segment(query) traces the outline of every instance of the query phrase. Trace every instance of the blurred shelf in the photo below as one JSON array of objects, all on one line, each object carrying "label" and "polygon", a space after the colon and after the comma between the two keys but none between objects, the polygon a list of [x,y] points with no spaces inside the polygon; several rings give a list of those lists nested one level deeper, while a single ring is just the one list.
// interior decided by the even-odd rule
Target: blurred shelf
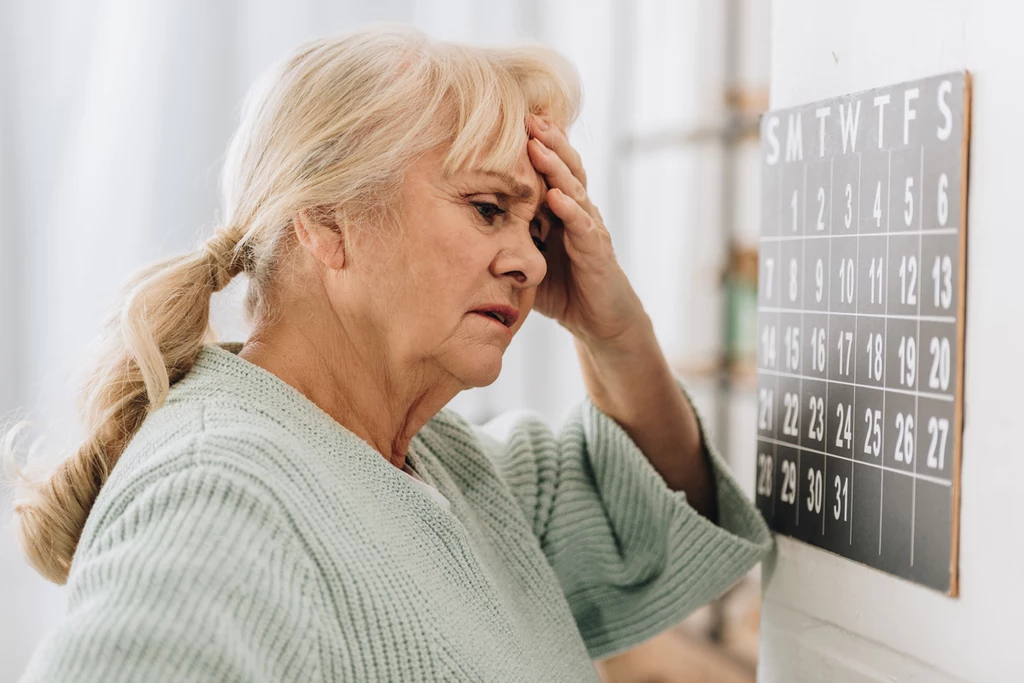
[{"label": "blurred shelf", "polygon": [[722,273],[722,282],[728,282],[730,278],[738,282],[748,283],[756,287],[758,283],[758,272],[759,250],[757,245],[747,245],[734,238],[730,240],[726,265]]},{"label": "blurred shelf", "polygon": [[769,100],[767,88],[731,88],[725,91],[724,102],[727,109],[736,119],[736,125],[706,125],[685,129],[670,129],[626,136],[620,142],[618,152],[627,155],[660,150],[668,148],[715,142],[728,143],[738,143],[748,141],[760,141],[760,117],[767,109]]},{"label": "blurred shelf", "polygon": [[670,360],[671,369],[683,379],[689,382],[705,384],[718,382],[725,378],[731,388],[746,391],[752,391],[756,389],[757,383],[757,375],[756,360],[752,357],[745,357],[738,360],[727,367],[723,358],[687,359],[674,359]]},{"label": "blurred shelf", "polygon": [[725,96],[726,105],[740,115],[758,117],[768,109],[769,103],[769,90],[765,88],[744,88],[735,87],[726,89]]},{"label": "blurred shelf", "polygon": [[678,147],[700,144],[754,141],[759,141],[760,131],[759,119],[754,117],[744,117],[735,129],[728,126],[701,126],[689,129],[675,130],[666,130],[624,137],[619,144],[616,152],[626,156]]}]

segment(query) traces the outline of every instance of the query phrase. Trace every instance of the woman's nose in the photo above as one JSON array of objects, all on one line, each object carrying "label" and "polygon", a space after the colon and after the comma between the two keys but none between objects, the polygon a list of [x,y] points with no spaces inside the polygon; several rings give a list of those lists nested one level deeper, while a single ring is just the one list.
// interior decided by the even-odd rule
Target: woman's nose
[{"label": "woman's nose", "polygon": [[546,274],[547,266],[545,258],[535,245],[531,236],[528,231],[524,230],[521,235],[517,235],[515,240],[505,244],[495,257],[492,263],[492,273],[497,277],[511,277],[518,288],[524,289],[537,286],[542,281]]}]

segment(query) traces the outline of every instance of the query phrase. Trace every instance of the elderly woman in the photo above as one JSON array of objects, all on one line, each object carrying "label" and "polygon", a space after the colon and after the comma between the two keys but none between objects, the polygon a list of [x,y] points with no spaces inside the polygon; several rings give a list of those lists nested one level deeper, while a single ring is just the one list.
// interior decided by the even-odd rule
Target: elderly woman
[{"label": "elderly woman", "polygon": [[[249,95],[224,170],[225,223],[198,251],[149,267],[129,283],[105,330],[106,345],[83,393],[87,439],[51,473],[20,476],[15,526],[29,562],[46,578],[69,586],[68,614],[35,652],[24,681],[548,681],[597,680],[593,662],[652,637],[724,591],[760,559],[771,542],[767,529],[707,442],[684,392],[674,380],[641,303],[615,259],[609,234],[586,191],[586,174],[565,133],[579,106],[574,71],[549,51],[478,49],[430,41],[414,31],[376,29],[305,45],[267,75]],[[572,332],[589,396],[556,435],[535,417],[518,413],[478,428],[443,408],[461,390],[491,384],[500,372],[503,354],[534,307]],[[243,344],[209,344],[209,298],[239,273],[246,273],[252,336]]]}]

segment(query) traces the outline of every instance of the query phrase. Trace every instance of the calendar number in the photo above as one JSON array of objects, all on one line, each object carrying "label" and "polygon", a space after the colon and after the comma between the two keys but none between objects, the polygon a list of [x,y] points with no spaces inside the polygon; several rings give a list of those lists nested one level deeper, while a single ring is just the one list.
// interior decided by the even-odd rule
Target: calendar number
[{"label": "calendar number", "polygon": [[846,229],[850,228],[852,224],[852,186],[848,182],[845,188],[846,206],[846,210],[844,216],[844,224]]},{"label": "calendar number", "polygon": [[837,415],[838,419],[836,433],[835,446],[842,448],[850,448],[852,443],[852,431],[851,426],[852,410],[852,406],[839,403],[837,406]]},{"label": "calendar number", "polygon": [[824,271],[822,259],[817,259],[815,270],[816,287],[815,294],[816,301],[820,303],[823,295]]},{"label": "calendar number", "polygon": [[773,475],[773,458],[770,454],[759,453],[758,458],[758,480],[757,491],[758,495],[769,497],[772,495]]},{"label": "calendar number", "polygon": [[841,477],[837,475],[834,482],[836,493],[836,498],[833,510],[834,518],[839,521],[841,514],[843,521],[847,521],[848,517],[848,508],[849,504],[848,497],[848,477]]},{"label": "calendar number", "polygon": [[774,258],[765,258],[766,284],[765,283],[766,294],[766,299],[771,301],[772,295],[772,288],[774,265]]},{"label": "calendar number", "polygon": [[853,333],[848,331],[839,335],[838,343],[839,359],[839,375],[850,376],[850,357],[852,353]]},{"label": "calendar number", "polygon": [[938,181],[937,204],[937,217],[940,226],[945,226],[948,219],[948,198],[947,194],[948,182],[947,174],[941,173]]},{"label": "calendar number", "polygon": [[877,182],[873,211],[873,216],[876,221],[876,227],[880,227],[882,213],[881,208],[881,181]]},{"label": "calendar number", "polygon": [[914,385],[916,372],[916,342],[914,337],[910,337],[902,336],[898,353],[900,362],[900,385],[911,387]]},{"label": "calendar number", "polygon": [[865,422],[867,423],[864,447],[864,453],[878,457],[881,451],[881,431],[882,419],[881,410],[875,409],[867,408],[865,414]]},{"label": "calendar number", "polygon": [[808,468],[808,495],[806,503],[808,511],[820,514],[822,507],[823,480],[821,471],[813,468]]},{"label": "calendar number", "polygon": [[796,301],[798,293],[798,265],[796,259],[791,259],[789,269],[789,299],[792,303]]},{"label": "calendar number", "polygon": [[883,369],[883,338],[881,334],[873,333],[869,335],[867,344],[868,364],[868,375],[870,379],[881,382]]},{"label": "calendar number", "polygon": [[914,184],[913,177],[907,177],[905,184],[905,202],[904,217],[905,223],[908,227],[912,224],[914,212],[914,206],[912,189]]},{"label": "calendar number", "polygon": [[825,368],[825,328],[813,328],[810,340],[812,364],[812,369],[817,372],[824,372]]},{"label": "calendar number", "polygon": [[945,452],[949,427],[949,421],[944,418],[930,417],[928,424],[928,432],[931,437],[928,455],[926,461],[929,468],[942,470],[944,466]]},{"label": "calendar number", "polygon": [[796,372],[799,368],[799,344],[800,328],[796,327],[787,327],[785,332],[786,360],[786,364],[787,370]]},{"label": "calendar number", "polygon": [[807,438],[821,442],[823,440],[824,432],[824,417],[825,411],[823,397],[809,396],[809,403],[810,417]]},{"label": "calendar number", "polygon": [[931,370],[929,377],[929,387],[935,389],[940,389],[944,391],[948,390],[950,379],[950,374],[951,352],[948,338],[944,337],[940,338],[932,337],[929,346],[929,350],[932,355],[933,360]]},{"label": "calendar number", "polygon": [[759,419],[758,424],[760,430],[771,430],[773,423],[773,416],[772,411],[774,390],[761,388],[759,391]]},{"label": "calendar number", "polygon": [[823,217],[825,205],[825,192],[823,187],[819,187],[818,191],[819,211],[816,227],[817,231],[824,231]]},{"label": "calendar number", "polygon": [[901,261],[900,271],[901,287],[901,303],[906,305],[913,306],[917,304],[917,297],[916,293],[917,281],[917,261],[916,256],[912,255],[908,257],[904,256]]},{"label": "calendar number", "polygon": [[932,275],[934,282],[934,303],[935,307],[949,308],[952,300],[952,266],[950,256],[936,256],[932,271]]},{"label": "calendar number", "polygon": [[764,326],[762,333],[762,356],[765,366],[769,368],[776,368],[776,328],[774,325]]},{"label": "calendar number", "polygon": [[841,303],[853,303],[854,291],[854,264],[853,259],[841,259],[839,266],[840,292]]},{"label": "calendar number", "polygon": [[782,462],[783,484],[781,488],[780,497],[783,503],[794,504],[796,497],[796,491],[797,469],[795,461],[783,460]]},{"label": "calendar number", "polygon": [[911,464],[913,457],[913,437],[914,420],[913,416],[909,414],[897,413],[895,423],[897,438],[894,451],[894,457],[896,461]]},{"label": "calendar number", "polygon": [[883,303],[883,284],[882,275],[884,267],[884,259],[880,258],[871,260],[869,272],[869,277],[871,288],[871,304]]},{"label": "calendar number", "polygon": [[784,400],[785,414],[783,428],[783,435],[795,437],[799,434],[798,427],[798,422],[800,406],[798,394],[794,393],[784,393]]}]

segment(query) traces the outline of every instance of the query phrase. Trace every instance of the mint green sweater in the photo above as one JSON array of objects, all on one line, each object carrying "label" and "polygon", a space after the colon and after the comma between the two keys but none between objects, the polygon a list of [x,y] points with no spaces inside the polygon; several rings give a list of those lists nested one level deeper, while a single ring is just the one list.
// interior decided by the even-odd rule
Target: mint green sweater
[{"label": "mint green sweater", "polygon": [[720,594],[758,562],[770,545],[770,532],[711,449],[719,504],[718,527],[691,509],[683,493],[670,490],[621,427],[586,400],[557,435],[531,414],[515,412],[480,429],[447,410],[438,414],[411,441],[408,457],[414,469],[450,501],[450,512],[375,451],[279,378],[236,356],[240,344],[204,347],[193,370],[171,389],[166,405],[149,415],[105,483],[86,524],[68,576],[68,613],[36,650],[22,681],[54,683],[196,681],[302,682],[355,681],[597,681],[592,660],[624,650],[660,632]]}]

